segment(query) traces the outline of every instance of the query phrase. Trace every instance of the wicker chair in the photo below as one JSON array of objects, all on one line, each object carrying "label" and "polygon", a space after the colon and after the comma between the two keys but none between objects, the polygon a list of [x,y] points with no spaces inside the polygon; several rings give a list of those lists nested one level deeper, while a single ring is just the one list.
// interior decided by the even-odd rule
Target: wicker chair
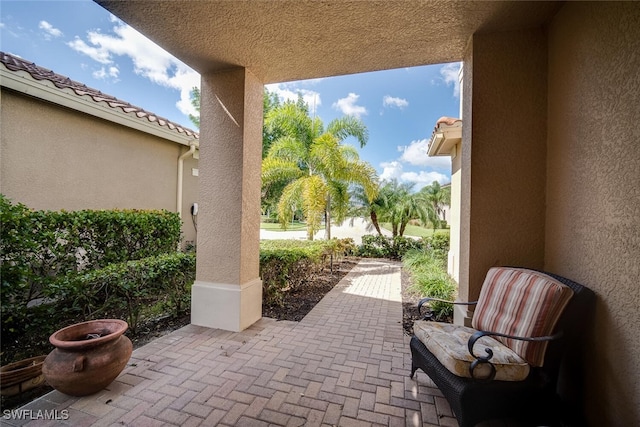
[{"label": "wicker chair", "polygon": [[[415,322],[410,346],[412,354],[412,379],[418,368],[422,369],[440,389],[448,401],[461,427],[471,427],[482,421],[501,419],[516,419],[546,425],[584,425],[581,414],[580,395],[582,374],[580,345],[591,318],[595,295],[591,290],[565,278],[552,274],[522,268],[500,267],[490,269],[477,302],[462,304],[476,304],[471,328],[421,320]],[[435,299],[425,298],[419,302],[419,310],[426,303]]]}]

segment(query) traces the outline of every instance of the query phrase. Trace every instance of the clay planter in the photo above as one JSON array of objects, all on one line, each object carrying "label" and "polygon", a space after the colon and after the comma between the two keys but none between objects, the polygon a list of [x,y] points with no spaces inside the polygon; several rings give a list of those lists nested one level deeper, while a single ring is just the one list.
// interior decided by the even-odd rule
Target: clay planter
[{"label": "clay planter", "polygon": [[4,396],[12,396],[44,384],[44,378],[42,374],[42,366],[46,356],[38,356],[9,364],[0,368],[0,394]]},{"label": "clay planter", "polygon": [[56,332],[49,338],[50,343],[56,347],[46,358],[42,369],[45,378],[49,385],[63,393],[74,396],[83,396],[95,393],[103,389],[108,385],[119,375],[126,365],[132,353],[132,342],[123,335],[129,326],[125,321],[114,319],[100,319],[71,325]]}]

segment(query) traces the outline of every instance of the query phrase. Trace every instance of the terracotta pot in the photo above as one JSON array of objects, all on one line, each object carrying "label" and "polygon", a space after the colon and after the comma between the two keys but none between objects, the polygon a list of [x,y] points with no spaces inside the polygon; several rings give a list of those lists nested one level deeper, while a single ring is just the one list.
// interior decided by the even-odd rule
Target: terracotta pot
[{"label": "terracotta pot", "polygon": [[11,363],[0,368],[0,393],[4,396],[12,396],[43,384],[44,380],[42,373],[42,367],[46,356],[38,356]]},{"label": "terracotta pot", "polygon": [[47,382],[54,388],[63,393],[74,396],[83,396],[95,393],[103,389],[108,385],[119,375],[126,365],[132,353],[132,345],[130,340],[123,335],[129,325],[124,321],[116,319],[100,319],[71,325],[52,334],[49,340],[56,348],[46,357],[43,367],[43,373]]}]

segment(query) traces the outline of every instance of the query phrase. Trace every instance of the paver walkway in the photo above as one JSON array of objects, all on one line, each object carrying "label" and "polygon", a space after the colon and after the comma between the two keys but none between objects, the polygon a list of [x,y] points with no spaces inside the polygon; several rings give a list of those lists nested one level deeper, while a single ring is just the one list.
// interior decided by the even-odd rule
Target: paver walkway
[{"label": "paver walkway", "polygon": [[[403,335],[400,264],[375,260],[363,260],[300,322],[277,321],[265,318],[240,334],[190,325],[158,339],[134,351],[128,366],[115,382],[102,392],[82,398],[72,398],[57,392],[50,393],[24,407],[33,413],[56,410],[55,415],[68,414],[68,420],[32,421],[26,425],[119,426],[220,426],[365,426],[378,425],[401,426],[458,426],[447,403],[425,374],[419,371],[417,381],[409,378],[410,364],[409,337]],[[24,425],[25,421],[3,420],[4,425]]]}]

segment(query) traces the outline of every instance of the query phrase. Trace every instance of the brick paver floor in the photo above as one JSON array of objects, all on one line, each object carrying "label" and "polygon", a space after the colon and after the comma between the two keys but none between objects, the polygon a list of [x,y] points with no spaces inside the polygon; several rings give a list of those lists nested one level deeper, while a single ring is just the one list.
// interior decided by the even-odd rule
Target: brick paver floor
[{"label": "brick paver floor", "polygon": [[[368,426],[377,425],[400,426],[458,426],[446,401],[424,373],[418,372],[417,380],[410,379],[409,337],[403,334],[402,319],[400,263],[363,259],[300,323],[265,318],[243,332],[237,333],[189,325],[135,350],[126,369],[107,389],[92,396],[72,398],[58,392],[52,392],[22,408],[32,410],[31,416],[55,415],[68,420],[30,421],[27,425],[114,426],[272,426]],[[24,421],[2,419],[3,425],[24,425]]]}]

